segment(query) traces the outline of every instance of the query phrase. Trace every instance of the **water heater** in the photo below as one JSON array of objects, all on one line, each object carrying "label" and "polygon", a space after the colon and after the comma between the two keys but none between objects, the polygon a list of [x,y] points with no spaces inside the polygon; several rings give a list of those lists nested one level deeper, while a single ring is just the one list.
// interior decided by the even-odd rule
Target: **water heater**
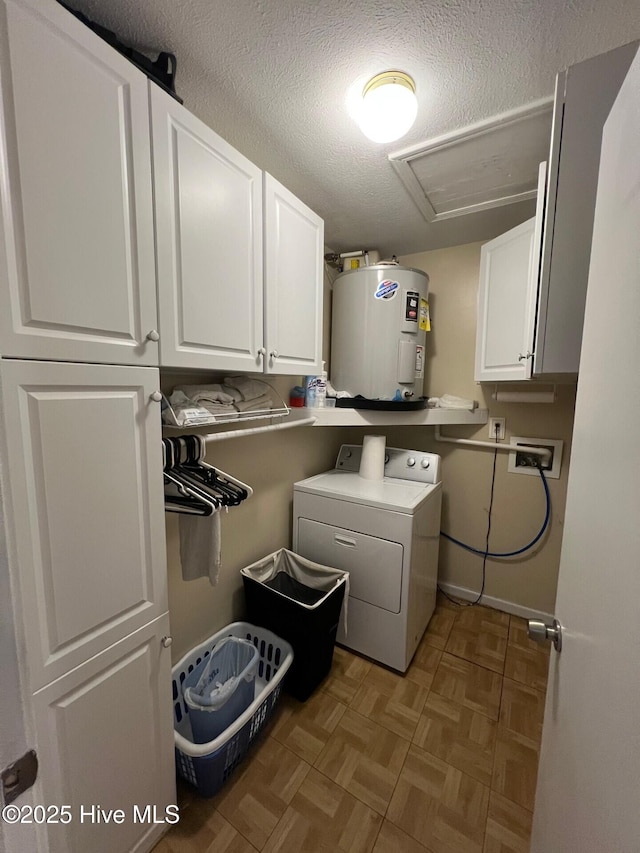
[{"label": "water heater", "polygon": [[398,408],[422,406],[426,331],[428,327],[428,275],[420,270],[380,264],[347,271],[337,276],[333,288],[331,367],[331,383],[337,391],[347,391],[354,397],[359,397],[355,404],[365,409],[369,400],[372,408],[380,407],[381,401],[393,401]]}]

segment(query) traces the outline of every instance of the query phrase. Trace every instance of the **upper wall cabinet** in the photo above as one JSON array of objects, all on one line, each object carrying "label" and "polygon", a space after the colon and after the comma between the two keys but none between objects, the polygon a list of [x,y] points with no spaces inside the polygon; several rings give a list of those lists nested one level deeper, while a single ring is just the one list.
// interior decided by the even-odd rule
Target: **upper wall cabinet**
[{"label": "upper wall cabinet", "polygon": [[1,194],[0,281],[0,353],[5,356],[76,361],[158,365],[158,357],[149,118],[147,80],[143,74],[53,0],[6,0],[0,7],[1,114],[0,119]]},{"label": "upper wall cabinet", "polygon": [[157,219],[158,290],[161,360],[164,366],[241,371],[262,371],[263,286],[262,172],[172,98],[155,85],[150,85],[153,138],[153,166]]},{"label": "upper wall cabinet", "polygon": [[158,290],[161,362],[163,366],[216,370],[296,374],[317,371],[321,364],[323,221],[271,177],[260,170],[157,86],[150,84],[158,264]]},{"label": "upper wall cabinet", "polygon": [[479,289],[475,379],[479,381],[519,380],[535,377],[557,381],[576,379],[579,364],[600,154],[602,128],[638,47],[636,42],[570,67],[557,78],[549,167],[546,183],[539,181],[536,218],[483,245]]},{"label": "upper wall cabinet", "polygon": [[265,368],[268,373],[291,374],[316,374],[322,370],[322,327],[324,228],[323,222],[319,217],[272,177],[266,173],[264,188],[265,222]]},{"label": "upper wall cabinet", "polygon": [[532,372],[536,301],[538,283],[546,162],[540,165],[538,188],[538,208],[536,216],[482,246],[478,298],[478,323],[476,343],[475,381],[513,381],[531,378]]}]

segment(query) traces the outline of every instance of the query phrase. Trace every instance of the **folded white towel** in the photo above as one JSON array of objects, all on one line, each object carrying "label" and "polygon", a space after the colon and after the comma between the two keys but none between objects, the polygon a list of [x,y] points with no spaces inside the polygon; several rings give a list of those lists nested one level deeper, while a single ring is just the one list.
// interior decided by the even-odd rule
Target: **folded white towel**
[{"label": "folded white towel", "polygon": [[180,545],[180,556],[183,580],[188,581],[208,576],[211,586],[217,586],[221,561],[221,541],[220,510],[211,515],[203,517],[199,516],[180,514],[179,521]]},{"label": "folded white towel", "polygon": [[239,412],[256,411],[264,409],[269,409],[273,408],[273,402],[270,396],[265,394],[265,395],[245,401],[238,401],[234,404],[234,408]]}]

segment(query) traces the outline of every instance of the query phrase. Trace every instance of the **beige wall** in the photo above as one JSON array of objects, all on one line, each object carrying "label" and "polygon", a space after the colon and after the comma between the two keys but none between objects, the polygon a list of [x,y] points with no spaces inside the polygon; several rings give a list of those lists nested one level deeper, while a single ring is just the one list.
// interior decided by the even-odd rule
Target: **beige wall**
[{"label": "beige wall", "polygon": [[[575,398],[575,385],[557,386],[557,401],[553,404],[498,404],[490,398],[495,385],[478,385],[474,380],[476,305],[481,243],[401,257],[402,264],[427,271],[430,277],[430,302],[433,331],[428,335],[425,392],[430,397],[448,393],[477,400],[493,416],[506,418],[507,442],[510,435],[563,439],[565,443],[560,480],[548,480],[552,503],[552,516],[549,530],[535,549],[519,558],[487,561],[486,595],[541,612],[553,613],[563,524],[569,456]],[[388,443],[433,450],[442,456],[444,493],[442,530],[481,549],[485,542],[493,459],[492,451],[435,443],[431,428],[388,430]],[[496,551],[512,551],[527,543],[538,531],[544,517],[544,492],[539,478],[507,473],[508,454],[498,454],[490,549]],[[480,588],[482,559],[441,539],[440,580],[472,591]],[[488,426],[443,428],[443,433],[457,437],[489,440]]]}]

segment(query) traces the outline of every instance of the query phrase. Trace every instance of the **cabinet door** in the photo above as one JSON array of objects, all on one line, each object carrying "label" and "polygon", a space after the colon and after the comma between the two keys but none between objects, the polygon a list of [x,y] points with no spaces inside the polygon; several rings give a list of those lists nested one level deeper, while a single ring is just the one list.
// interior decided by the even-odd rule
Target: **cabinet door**
[{"label": "cabinet door", "polygon": [[262,371],[262,358],[258,351],[262,345],[262,172],[158,87],[150,83],[153,135],[153,167],[157,217],[158,287],[162,364],[166,366],[223,370]]},{"label": "cabinet door", "polygon": [[324,249],[324,224],[319,217],[270,175],[265,174],[265,372],[277,374],[317,374],[322,368],[323,253]]},{"label": "cabinet door", "polygon": [[602,129],[638,49],[637,41],[572,66],[557,77],[549,176],[549,189],[545,225],[534,366],[535,375],[574,379],[579,366],[601,148]]},{"label": "cabinet door", "polygon": [[158,346],[146,337],[157,326],[147,83],[144,75],[53,0],[0,3],[0,37],[1,75],[0,154],[3,164],[0,180],[1,205],[0,272],[0,352],[5,356],[133,364],[158,364]]},{"label": "cabinet door", "polygon": [[0,365],[10,491],[17,558],[12,576],[17,594],[16,612],[22,615],[30,688],[33,692],[167,610],[167,595],[160,406],[149,397],[159,386],[158,371],[150,368],[3,360]]},{"label": "cabinet door", "polygon": [[531,378],[534,349],[534,338],[545,190],[546,163],[541,163],[539,173],[536,216],[482,246],[478,297],[475,381],[513,381]]},{"label": "cabinet door", "polygon": [[[34,802],[49,805],[70,807],[71,821],[41,827],[40,850],[55,853],[129,853],[150,850],[153,838],[162,831],[162,822],[176,812],[165,808],[176,803],[175,792],[170,650],[163,647],[162,637],[168,634],[169,620],[166,614],[36,693],[33,697],[36,743],[40,766]],[[113,813],[122,809],[123,822]]]}]

